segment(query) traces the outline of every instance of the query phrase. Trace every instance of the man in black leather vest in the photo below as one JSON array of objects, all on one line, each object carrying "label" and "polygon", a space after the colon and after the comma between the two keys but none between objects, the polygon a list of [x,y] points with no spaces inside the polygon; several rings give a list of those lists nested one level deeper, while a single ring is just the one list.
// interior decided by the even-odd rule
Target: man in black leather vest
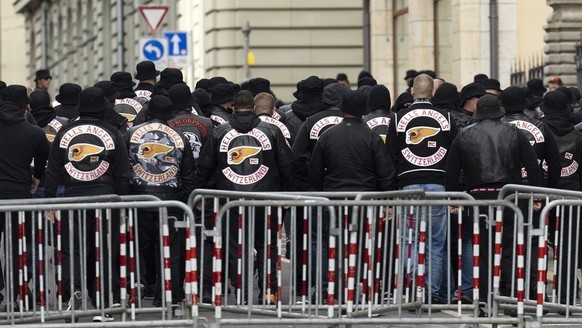
[{"label": "man in black leather vest", "polygon": [[[234,98],[234,114],[224,123],[215,128],[213,134],[208,140],[199,159],[197,177],[197,188],[205,188],[211,177],[215,177],[216,189],[242,191],[274,191],[289,190],[293,174],[293,154],[281,132],[277,127],[262,121],[253,113],[254,99],[251,93],[245,90],[237,93]],[[250,231],[254,231],[254,242],[259,266],[265,265],[267,251],[265,233],[265,207],[257,207],[254,214],[254,220],[250,220],[250,212],[245,214],[244,228],[245,240],[251,239]],[[237,213],[231,213],[229,222],[224,217],[223,236],[229,233],[229,239],[224,241],[227,252],[228,267],[225,266],[223,272],[228,268],[229,278],[234,287],[242,287],[237,285],[237,253],[238,227]],[[263,276],[265,269],[259,267],[259,274],[260,300],[264,294],[266,302],[275,303],[276,278],[271,280],[268,286]],[[248,279],[248,275],[253,273],[247,267],[253,256],[244,247],[243,285]],[[271,264],[275,264],[276,252],[272,247],[271,252]],[[275,278],[276,266],[271,265],[270,275]],[[271,225],[276,227],[276,215],[271,215]],[[276,229],[271,229],[271,239],[276,239]],[[243,286],[246,291],[253,286]]]},{"label": "man in black leather vest", "polygon": [[[499,121],[505,113],[501,108],[499,99],[493,95],[484,95],[477,101],[476,112],[473,117],[476,122],[468,127],[461,130],[453,142],[448,157],[445,174],[446,191],[461,191],[459,180],[462,171],[466,188],[476,199],[495,199],[500,188],[506,184],[518,184],[522,182],[520,167],[524,167],[531,185],[542,186],[542,176],[535,153],[526,136],[515,126]],[[493,218],[479,221],[480,234],[479,297],[481,301],[486,301],[489,290],[489,279],[492,258],[489,253],[489,246],[488,233],[493,227],[487,225]],[[503,221],[503,230],[502,243],[504,245],[501,263],[502,268],[501,277],[507,283],[511,283],[513,232],[514,227],[513,219],[508,219]],[[465,241],[463,249],[463,270],[473,270],[470,266],[472,254]],[[510,289],[510,285],[504,285],[502,280],[501,289]],[[504,213],[504,217],[513,218],[512,213]],[[487,207],[480,209],[480,213],[487,213]]]},{"label": "man in black leather vest", "polygon": [[[573,123],[570,117],[571,109],[568,105],[567,97],[559,91],[549,91],[544,97],[541,107],[545,115],[542,120],[549,128],[555,139],[559,149],[559,155],[561,166],[561,175],[558,189],[581,191],[582,187],[582,173],[579,166],[582,161],[582,133],[574,128]],[[566,208],[559,218],[559,240],[553,240],[554,245],[558,244],[553,250],[559,254],[558,267],[559,278],[553,282],[557,285],[559,301],[563,304],[575,305],[576,288],[574,287],[577,280],[575,275],[577,266],[575,261],[576,257],[580,260],[580,249],[576,249],[576,238],[580,238],[580,234],[576,227],[579,212]],[[548,235],[550,240],[554,239],[557,215],[550,215],[549,231]],[[570,280],[568,285],[568,275]]]},{"label": "man in black leather vest", "polygon": [[[126,134],[126,138],[129,154],[130,180],[130,189],[132,194],[146,194],[153,195],[163,200],[175,200],[186,202],[194,187],[195,181],[195,165],[190,144],[184,136],[174,129],[170,127],[167,121],[174,117],[171,100],[167,96],[156,95],[151,98],[148,109],[149,119],[144,123],[130,128]],[[158,209],[144,209],[138,211],[140,221],[138,229],[140,248],[142,283],[145,283],[146,268],[142,265],[154,255],[156,273],[158,277],[155,281],[154,305],[161,305],[159,233],[159,214]],[[174,222],[181,219],[182,212],[175,209],[169,209],[169,225],[170,249],[172,257],[172,302],[177,303],[183,300],[184,292],[182,285],[184,278],[184,263],[185,235],[184,230],[174,229]]]},{"label": "man in black leather vest", "polygon": [[[120,132],[114,127],[103,120],[108,104],[102,89],[91,87],[80,92],[79,119],[66,125],[59,130],[52,145],[47,168],[45,192],[47,198],[55,197],[57,186],[65,185],[64,197],[103,195],[112,194],[124,195],[128,193],[128,185],[129,179],[127,149]],[[87,242],[87,262],[88,288],[94,304],[100,304],[95,297],[97,289],[93,285],[95,278],[95,261],[93,248],[95,244],[95,211],[88,211],[85,236],[79,236],[76,232],[82,218],[75,216],[74,241],[69,239],[69,226],[68,211],[63,211],[61,220],[63,245],[62,250],[63,281],[64,285],[63,295],[65,299],[72,298],[68,306],[78,308],[82,296],[79,243],[78,238],[85,238]],[[107,250],[106,236],[103,232],[100,243],[104,254],[102,263],[103,267],[102,286],[107,293],[109,283],[113,292],[113,304],[106,296],[104,306],[114,306],[119,300],[119,265],[113,265],[108,269],[108,257],[111,256],[111,263],[118,263],[119,249],[119,216],[117,211],[112,211],[111,222],[111,250]],[[70,277],[70,259],[74,255],[74,276]],[[108,321],[113,320],[106,315],[105,317],[97,316],[93,321]],[[107,232],[106,219],[102,218],[100,231]],[[74,294],[70,295],[70,283],[74,284]],[[112,281],[108,282],[108,271],[111,270]],[[69,243],[73,243],[73,253],[70,252]]]}]

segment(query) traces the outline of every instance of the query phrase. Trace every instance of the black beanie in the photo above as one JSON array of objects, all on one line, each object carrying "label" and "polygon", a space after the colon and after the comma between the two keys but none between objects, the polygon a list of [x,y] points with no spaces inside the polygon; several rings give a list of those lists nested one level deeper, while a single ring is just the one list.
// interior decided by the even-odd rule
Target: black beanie
[{"label": "black beanie", "polygon": [[172,101],[168,97],[160,95],[156,95],[150,98],[148,106],[148,113],[150,119],[155,119],[168,120],[173,118],[172,107]]},{"label": "black beanie", "polygon": [[376,85],[372,87],[368,96],[368,107],[371,111],[378,110],[382,110],[389,111],[391,103],[391,96],[389,91],[386,86],[382,85]]},{"label": "black beanie", "polygon": [[458,91],[457,86],[451,83],[443,82],[437,89],[431,100],[434,106],[438,108],[443,109],[450,111],[458,111],[459,107],[459,95]]},{"label": "black beanie", "polygon": [[559,116],[565,116],[570,115],[571,109],[568,105],[567,97],[564,93],[557,91],[550,91],[544,95],[542,103],[540,107],[546,116],[558,115]]},{"label": "black beanie", "polygon": [[528,107],[529,103],[528,99],[527,92],[524,88],[515,86],[510,86],[503,90],[499,96],[501,104],[504,108],[506,112],[521,112]]},{"label": "black beanie", "polygon": [[34,91],[30,94],[31,103],[30,104],[31,110],[33,110],[40,107],[49,106],[51,105],[50,96],[45,90],[39,89]]},{"label": "black beanie", "polygon": [[572,95],[571,91],[568,87],[560,86],[562,87],[558,87],[555,91],[557,91],[563,93],[566,97],[567,103],[569,104],[575,101]]},{"label": "black beanie", "polygon": [[348,90],[348,92],[344,94],[340,108],[344,112],[350,114],[354,116],[358,116],[360,117],[366,112],[367,108],[367,96],[360,92]]}]

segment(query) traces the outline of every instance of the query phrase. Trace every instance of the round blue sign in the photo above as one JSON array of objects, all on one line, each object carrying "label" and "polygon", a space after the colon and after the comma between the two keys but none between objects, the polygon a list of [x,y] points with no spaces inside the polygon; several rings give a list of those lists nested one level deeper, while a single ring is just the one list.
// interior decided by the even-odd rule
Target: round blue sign
[{"label": "round blue sign", "polygon": [[160,60],[164,55],[164,45],[160,42],[159,41],[154,39],[154,40],[147,41],[144,45],[142,49],[142,52],[144,56],[147,60],[154,61]]}]

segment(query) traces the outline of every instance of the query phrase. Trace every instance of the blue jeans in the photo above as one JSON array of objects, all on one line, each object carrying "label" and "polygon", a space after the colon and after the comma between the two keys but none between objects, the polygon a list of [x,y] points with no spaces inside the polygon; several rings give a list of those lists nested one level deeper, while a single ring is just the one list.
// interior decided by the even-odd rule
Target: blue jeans
[{"label": "blue jeans", "polygon": [[[426,263],[425,261],[427,288],[430,292],[430,297],[440,299],[439,292],[443,278],[444,256],[445,245],[447,236],[446,206],[432,206],[430,215],[427,219],[428,232],[426,246]],[[408,231],[409,225],[408,214],[411,209],[407,208],[401,217],[401,226],[403,238],[404,258],[405,264],[408,257]],[[413,232],[411,242],[413,246],[413,254],[411,254],[412,270],[410,273],[416,272],[417,257],[418,249],[418,243],[415,229],[419,226],[418,215],[414,215],[412,224]],[[434,184],[414,184],[405,186],[404,185],[403,190],[419,189],[427,192],[445,192],[444,185]],[[417,212],[421,208],[415,208],[414,211]]]}]

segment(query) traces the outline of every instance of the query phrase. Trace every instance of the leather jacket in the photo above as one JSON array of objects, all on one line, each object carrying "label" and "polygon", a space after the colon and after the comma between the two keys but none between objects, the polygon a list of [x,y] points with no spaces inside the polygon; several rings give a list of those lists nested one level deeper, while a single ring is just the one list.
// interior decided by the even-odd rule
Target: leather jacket
[{"label": "leather jacket", "polygon": [[398,186],[401,187],[414,184],[437,184],[444,185],[444,175],[447,156],[450,146],[457,132],[456,125],[449,112],[437,108],[427,99],[416,99],[412,105],[394,114],[389,126],[387,138],[388,151],[396,167],[398,175]]},{"label": "leather jacket", "polygon": [[[198,171],[197,188],[205,187],[212,175],[215,179],[216,189],[223,190],[248,191],[279,191],[287,188],[292,178],[292,165],[294,157],[282,134],[277,127],[262,121],[252,113],[235,113],[229,122],[216,127],[198,162]],[[235,124],[239,129],[234,129]]]},{"label": "leather jacket", "polygon": [[389,112],[385,110],[381,109],[382,110],[375,110],[368,114],[363,117],[363,121],[367,123],[368,127],[380,135],[380,136],[386,144],[386,137],[388,129],[390,122],[393,118],[393,115]]},{"label": "leather jacket", "polygon": [[469,190],[477,186],[492,184],[507,184],[514,183],[519,184],[521,181],[521,168],[519,154],[519,145],[516,127],[511,125],[490,120],[486,120],[474,124],[460,131],[457,137],[458,141],[454,141],[462,145],[460,156],[463,160],[465,164],[463,167],[466,186]]},{"label": "leather jacket", "polygon": [[186,138],[163,121],[158,119],[151,119],[149,121],[129,129],[126,135],[126,141],[128,146],[130,174],[130,188],[133,193],[142,193],[153,194],[164,200],[180,200],[185,201],[194,188],[195,180],[195,166],[191,148]]},{"label": "leather jacket", "polygon": [[202,148],[205,144],[207,139],[212,133],[214,127],[211,120],[208,118],[193,114],[185,110],[175,112],[175,117],[167,121],[168,125],[184,135],[188,141],[191,147],[194,159],[198,159]]},{"label": "leather jacket", "polygon": [[[57,134],[54,140],[47,170],[47,195],[53,196],[52,189],[59,185],[65,185],[65,195],[70,194],[80,195],[103,194],[109,193],[126,194],[128,182],[128,166],[127,149],[122,136],[116,128],[98,119],[82,117],[62,127]],[[87,190],[89,186],[95,187],[95,194]]]}]

